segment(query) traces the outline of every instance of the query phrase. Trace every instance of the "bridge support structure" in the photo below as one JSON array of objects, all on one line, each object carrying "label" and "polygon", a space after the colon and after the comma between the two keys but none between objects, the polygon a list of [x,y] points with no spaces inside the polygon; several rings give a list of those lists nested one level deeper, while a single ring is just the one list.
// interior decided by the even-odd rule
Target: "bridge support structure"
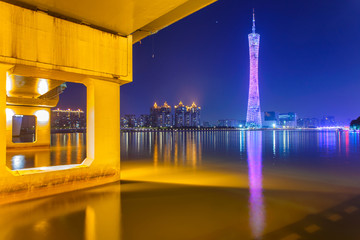
[{"label": "bridge support structure", "polygon": [[[0,184],[0,204],[51,195],[112,182],[120,180],[120,85],[127,83],[132,81],[132,35],[125,37],[101,31],[88,26],[53,17],[41,11],[35,11],[12,5],[4,2],[0,2],[0,28],[2,32],[0,39]],[[9,79],[11,75],[21,76],[26,78],[43,79],[50,81],[72,82],[84,84],[87,88],[87,157],[81,164],[11,170],[6,165],[6,154],[7,148],[21,152],[24,147],[30,148],[39,145],[49,145],[49,124],[40,127],[41,123],[37,122],[37,132],[39,139],[44,138],[42,144],[38,142],[17,145],[9,140],[9,128],[11,117],[6,109],[9,108],[9,90],[18,86],[9,86]],[[21,105],[11,108],[19,112],[32,109]],[[31,111],[25,114],[34,115]],[[43,110],[50,112],[48,108]],[[43,109],[40,107],[33,110]]]}]

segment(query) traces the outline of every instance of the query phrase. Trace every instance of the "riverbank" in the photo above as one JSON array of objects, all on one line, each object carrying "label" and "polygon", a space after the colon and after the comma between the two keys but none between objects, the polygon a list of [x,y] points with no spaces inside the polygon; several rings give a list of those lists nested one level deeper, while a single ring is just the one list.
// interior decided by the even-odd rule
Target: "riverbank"
[{"label": "riverbank", "polygon": [[195,128],[123,128],[122,127],[121,132],[185,132],[189,131],[193,132],[194,131],[199,132],[220,131],[282,131],[286,130],[291,131],[339,131],[349,130],[344,127],[334,128],[260,128],[256,129],[250,128],[229,128],[209,127],[207,128],[203,127],[197,128],[193,127]]}]

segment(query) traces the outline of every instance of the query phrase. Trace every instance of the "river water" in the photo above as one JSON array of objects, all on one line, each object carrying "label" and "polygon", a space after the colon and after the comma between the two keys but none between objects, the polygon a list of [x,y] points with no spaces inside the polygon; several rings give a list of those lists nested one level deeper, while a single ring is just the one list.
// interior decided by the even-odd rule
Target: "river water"
[{"label": "river water", "polygon": [[[344,131],[310,131],[269,130],[265,131],[195,131],[173,132],[125,132],[121,134],[121,154],[122,182],[104,186],[21,203],[7,205],[0,208],[0,215],[10,217],[1,221],[0,239],[123,239],[127,240],[160,239],[306,239],[327,239],[360,239],[360,233],[354,232],[346,238],[343,238],[344,226],[337,224],[357,217],[358,206],[356,200],[360,194],[360,140],[359,133]],[[38,157],[39,153],[20,154],[15,152],[7,152],[7,166],[12,169],[32,168],[49,165],[80,164],[86,156],[86,138],[84,134],[52,134],[52,148],[44,153],[47,157]],[[334,231],[339,227],[338,236]],[[347,229],[353,225],[346,224]]]}]

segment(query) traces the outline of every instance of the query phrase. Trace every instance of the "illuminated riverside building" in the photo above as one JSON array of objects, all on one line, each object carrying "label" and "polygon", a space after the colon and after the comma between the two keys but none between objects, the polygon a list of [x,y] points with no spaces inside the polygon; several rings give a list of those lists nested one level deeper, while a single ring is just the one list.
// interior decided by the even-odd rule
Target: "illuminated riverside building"
[{"label": "illuminated riverside building", "polygon": [[120,127],[123,128],[128,128],[129,126],[128,127],[128,122],[126,118],[125,117],[121,117],[120,122]]},{"label": "illuminated riverside building", "polygon": [[208,128],[213,126],[209,123],[211,122],[205,121],[207,122],[203,122],[203,127]]},{"label": "illuminated riverside building", "polygon": [[285,128],[296,128],[297,126],[297,117],[296,113],[292,112],[288,112],[290,113],[282,113],[278,115],[279,122],[279,126]]},{"label": "illuminated riverside building", "polygon": [[138,119],[137,122],[138,127],[148,127],[150,126],[149,115],[145,114],[141,114]]},{"label": "illuminated riverside building", "polygon": [[126,119],[126,124],[127,122],[128,127],[136,127],[138,126],[137,121],[137,120],[134,114],[128,114],[123,117]]},{"label": "illuminated riverside building", "polygon": [[66,110],[62,110],[58,108],[51,111],[51,128],[54,129],[85,129],[86,127],[86,116],[84,112],[85,111],[79,110],[81,109],[75,110],[68,109]]},{"label": "illuminated riverside building", "polygon": [[180,101],[178,105],[174,107],[175,109],[175,127],[184,127],[185,125],[185,118],[187,111],[187,109],[185,105]]},{"label": "illuminated riverside building", "polygon": [[278,115],[277,113],[272,111],[267,111],[269,112],[264,112],[262,126],[264,128],[273,128],[277,127],[278,123]]},{"label": "illuminated riverside building", "polygon": [[335,117],[333,116],[325,116],[320,120],[317,118],[299,118],[297,121],[297,127],[307,128],[326,127],[334,127],[338,125],[339,124],[335,121]]},{"label": "illuminated riverside building", "polygon": [[[178,105],[174,106],[174,119],[171,111],[171,107],[165,102],[163,106],[158,106],[156,102],[150,109],[150,114],[148,118],[148,125],[145,124],[144,126],[157,127],[199,127],[201,124],[200,111],[201,113],[201,107],[199,107],[193,102],[191,106],[186,106],[180,101]],[[145,122],[145,118],[143,121]]]},{"label": "illuminated riverside building", "polygon": [[186,126],[195,127],[200,127],[200,114],[201,108],[196,105],[194,101],[190,107],[186,106],[187,110],[185,120],[186,118]]},{"label": "illuminated riverside building", "polygon": [[233,128],[243,127],[244,125],[244,121],[237,120],[233,119],[221,119],[223,120],[218,120],[218,122],[217,126],[220,127],[235,127]]},{"label": "illuminated riverside building", "polygon": [[153,127],[158,127],[159,125],[159,117],[161,109],[157,104],[156,101],[153,106],[150,109],[150,126]]},{"label": "illuminated riverside building", "polygon": [[165,101],[163,106],[161,106],[160,113],[160,127],[168,127],[172,126],[172,119],[171,108],[167,103],[166,101]]},{"label": "illuminated riverside building", "polygon": [[337,125],[336,120],[335,122],[335,117],[333,116],[324,116],[321,120],[321,127],[333,127]]},{"label": "illuminated riverside building", "polygon": [[246,123],[248,127],[258,128],[262,126],[261,116],[260,103],[259,93],[258,76],[258,63],[259,51],[260,35],[257,33],[255,33],[255,15],[253,11],[253,18],[252,33],[248,34],[249,44],[250,70],[249,89],[248,103]]},{"label": "illuminated riverside building", "polygon": [[315,118],[299,118],[297,121],[297,127],[304,128],[314,128],[319,127],[319,119]]},{"label": "illuminated riverside building", "polygon": [[155,102],[153,106],[150,110],[150,126],[153,127],[168,127],[172,126],[172,122],[171,107],[165,102],[163,106],[158,106],[156,102]]},{"label": "illuminated riverside building", "polygon": [[319,119],[317,118],[311,118],[310,121],[309,127],[319,127]]}]

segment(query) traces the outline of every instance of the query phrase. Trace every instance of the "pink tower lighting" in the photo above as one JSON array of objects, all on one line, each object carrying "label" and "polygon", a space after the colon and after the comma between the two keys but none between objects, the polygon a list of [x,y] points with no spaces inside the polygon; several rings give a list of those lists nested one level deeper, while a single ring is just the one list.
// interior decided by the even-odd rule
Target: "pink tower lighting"
[{"label": "pink tower lighting", "polygon": [[255,33],[255,14],[253,10],[253,18],[252,33],[248,34],[249,44],[250,69],[249,90],[248,103],[246,123],[246,127],[256,128],[260,128],[262,124],[261,118],[261,114],[259,94],[258,71],[258,63],[259,51],[260,35],[257,33]]}]

